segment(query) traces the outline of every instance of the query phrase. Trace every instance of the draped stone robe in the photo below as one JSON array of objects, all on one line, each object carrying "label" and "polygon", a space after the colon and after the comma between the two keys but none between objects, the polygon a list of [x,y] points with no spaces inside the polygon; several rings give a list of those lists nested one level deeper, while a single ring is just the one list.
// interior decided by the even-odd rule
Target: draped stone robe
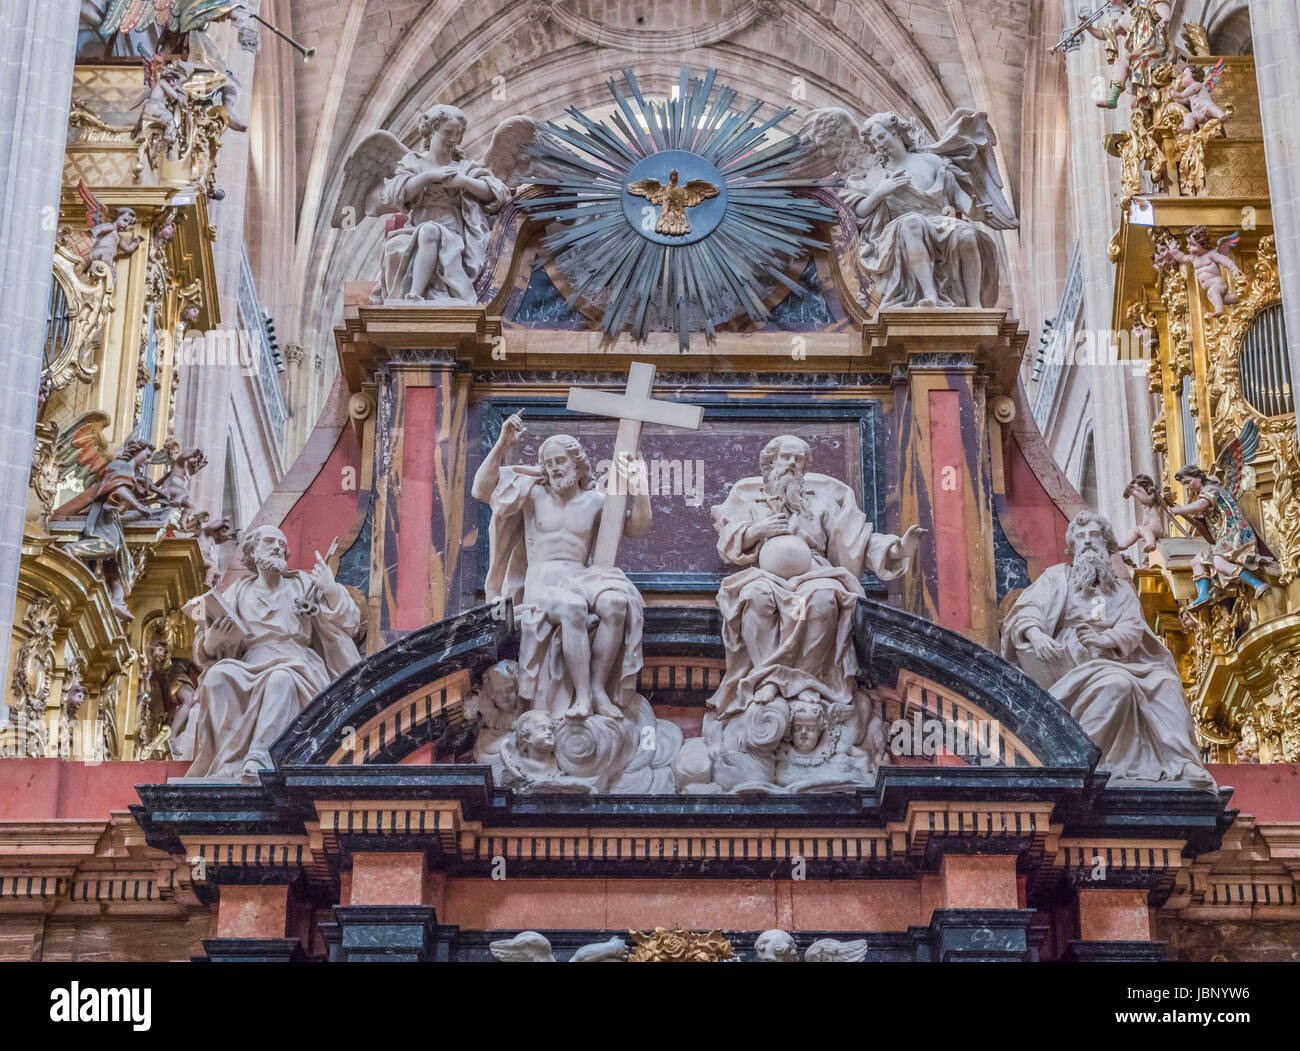
[{"label": "draped stone robe", "polygon": [[[830,703],[845,704],[852,702],[854,678],[859,669],[852,640],[853,617],[858,598],[865,594],[859,579],[866,568],[888,581],[907,573],[911,557],[893,558],[890,553],[897,536],[875,533],[848,485],[823,474],[807,473],[803,481],[804,513],[789,516],[794,534],[808,544],[813,558],[810,570],[787,580],[757,565],[761,544],[746,539],[746,527],[774,513],[761,476],[742,479],[732,487],[725,502],[711,509],[719,539],[717,549],[724,562],[745,567],[723,580],[716,599],[722,616],[727,665],[724,680],[707,704],[716,718],[725,719],[740,713],[750,703],[755,689],[769,682],[787,699],[810,689]],[[742,632],[742,620],[750,603],[761,603],[780,624],[777,649],[756,664],[750,657]]]},{"label": "draped stone robe", "polygon": [[[1073,584],[1068,563],[1049,567],[1019,598],[1003,622],[1002,653],[1061,702],[1103,753],[1100,768],[1111,771],[1111,783],[1182,781],[1200,787],[1215,787],[1199,756],[1192,719],[1174,657],[1147,626],[1136,591],[1121,581],[1109,592],[1088,593]],[[1028,636],[1035,627],[1066,646],[1066,653],[1051,662],[1041,661],[1032,650]],[[1085,625],[1115,634],[1117,641],[1092,654],[1081,651],[1077,632]]]},{"label": "draped stone robe", "polygon": [[[195,645],[197,663],[208,666],[198,686],[194,760],[185,778],[240,782],[246,764],[270,767],[269,747],[312,699],[361,657],[353,639],[361,625],[361,610],[343,586],[336,584],[323,594],[312,594],[311,578],[305,573],[289,570],[275,588],[267,588],[257,576],[239,579],[221,594],[224,601],[248,632],[230,648],[218,649],[204,638]],[[295,607],[310,599],[319,611],[315,614],[295,612]]]}]

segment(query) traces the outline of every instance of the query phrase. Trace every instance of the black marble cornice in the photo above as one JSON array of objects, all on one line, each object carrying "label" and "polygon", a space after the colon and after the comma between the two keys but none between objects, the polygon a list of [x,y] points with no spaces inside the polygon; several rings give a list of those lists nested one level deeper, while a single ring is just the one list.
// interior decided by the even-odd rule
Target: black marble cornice
[{"label": "black marble cornice", "polygon": [[353,666],[315,698],[270,750],[275,768],[325,762],[339,746],[347,728],[356,729],[391,704],[427,684],[467,667],[473,675],[499,658],[501,647],[508,641],[513,618],[509,603],[484,605],[413,632]]}]

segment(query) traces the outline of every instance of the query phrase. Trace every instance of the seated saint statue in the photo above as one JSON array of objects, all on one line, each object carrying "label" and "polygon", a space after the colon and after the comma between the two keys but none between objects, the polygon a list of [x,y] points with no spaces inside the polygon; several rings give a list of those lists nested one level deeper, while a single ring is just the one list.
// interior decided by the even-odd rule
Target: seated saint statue
[{"label": "seated saint statue", "polygon": [[753,703],[763,704],[775,699],[820,698],[825,704],[852,707],[858,663],[851,634],[857,600],[865,594],[859,579],[866,568],[888,581],[905,574],[925,530],[913,526],[901,537],[873,532],[848,485],[822,474],[811,473],[809,444],[794,435],[779,435],[767,443],[760,456],[761,476],[740,479],[731,489],[725,502],[711,509],[721,558],[744,568],[723,580],[718,593],[727,663],[725,677],[708,704],[714,719],[728,720]]},{"label": "seated saint statue", "polygon": [[1147,626],[1135,589],[1116,578],[1111,560],[1118,547],[1109,521],[1086,510],[1075,517],[1067,530],[1067,554],[1072,562],[1050,567],[1020,595],[1004,621],[1002,635],[1002,654],[1058,699],[1103,753],[1099,767],[1111,772],[1110,783],[1181,782],[1197,787],[1214,788],[1214,781],[1200,760],[1192,719],[1174,657]]},{"label": "seated saint statue", "polygon": [[[621,569],[589,565],[606,497],[595,489],[590,461],[577,440],[569,435],[551,435],[540,446],[537,466],[503,466],[504,459],[525,429],[517,413],[504,422],[500,437],[476,473],[471,495],[491,505],[491,553],[485,589],[489,602],[509,596],[519,616],[520,634],[517,686],[519,695],[532,709],[582,719],[594,714],[621,720],[635,697],[636,678],[641,668],[644,601]],[[633,538],[644,536],[651,527],[651,505],[645,487],[635,485],[622,533]]]},{"label": "seated saint statue", "polygon": [[322,560],[308,573],[287,569],[288,545],[284,534],[272,526],[249,529],[240,542],[241,559],[252,575],[236,581],[219,596],[225,614],[196,629],[194,652],[196,662],[206,669],[198,688],[194,760],[185,778],[223,782],[256,782],[258,770],[270,766],[269,747],[317,694],[360,658],[354,638],[362,623],[361,609]]}]

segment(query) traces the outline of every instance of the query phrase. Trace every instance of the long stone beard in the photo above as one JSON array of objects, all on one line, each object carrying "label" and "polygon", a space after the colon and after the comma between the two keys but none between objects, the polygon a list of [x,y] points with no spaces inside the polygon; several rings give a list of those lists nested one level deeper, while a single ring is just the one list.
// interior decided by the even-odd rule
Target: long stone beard
[{"label": "long stone beard", "polygon": [[287,563],[285,559],[277,556],[254,556],[254,570],[259,573],[264,570],[269,570],[281,574],[285,573],[287,569]]},{"label": "long stone beard", "polygon": [[1071,569],[1071,580],[1075,588],[1090,594],[1099,591],[1108,593],[1114,590],[1117,580],[1109,556],[1103,549],[1091,546],[1082,548],[1076,552]]},{"label": "long stone beard", "polygon": [[769,495],[781,503],[789,514],[796,515],[803,513],[806,507],[803,495],[804,474],[797,466],[793,464],[783,470],[774,467],[764,479],[764,488]]}]

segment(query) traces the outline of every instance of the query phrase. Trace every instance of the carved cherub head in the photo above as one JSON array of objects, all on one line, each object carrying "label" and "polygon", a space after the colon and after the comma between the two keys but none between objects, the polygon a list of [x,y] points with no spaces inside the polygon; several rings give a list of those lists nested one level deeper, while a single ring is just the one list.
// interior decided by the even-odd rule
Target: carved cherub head
[{"label": "carved cherub head", "polygon": [[137,216],[134,210],[130,208],[124,208],[119,211],[115,220],[115,225],[118,231],[122,233],[126,233],[132,229],[136,224],[137,220]]},{"label": "carved cherub head", "polygon": [[827,714],[824,706],[817,701],[799,700],[790,705],[790,735],[792,749],[802,755],[808,755],[815,750],[827,728]]},{"label": "carved cherub head", "polygon": [[1211,237],[1207,226],[1202,224],[1190,227],[1186,232],[1188,254],[1202,254],[1211,249]]},{"label": "carved cherub head", "polygon": [[485,701],[492,707],[503,712],[510,713],[518,710],[519,700],[517,680],[518,666],[515,660],[502,660],[484,670],[478,694],[480,706]]},{"label": "carved cherub head", "polygon": [[763,931],[756,939],[754,945],[755,956],[759,962],[795,962],[799,961],[797,946],[791,933],[777,929]]},{"label": "carved cherub head", "polygon": [[1157,497],[1157,488],[1152,476],[1145,474],[1138,474],[1128,483],[1122,495],[1126,499],[1132,496],[1135,490],[1140,490],[1153,498]]},{"label": "carved cherub head", "polygon": [[545,762],[553,759],[555,751],[555,738],[551,716],[542,711],[531,710],[522,714],[515,724],[515,746],[520,756],[534,760]]}]

